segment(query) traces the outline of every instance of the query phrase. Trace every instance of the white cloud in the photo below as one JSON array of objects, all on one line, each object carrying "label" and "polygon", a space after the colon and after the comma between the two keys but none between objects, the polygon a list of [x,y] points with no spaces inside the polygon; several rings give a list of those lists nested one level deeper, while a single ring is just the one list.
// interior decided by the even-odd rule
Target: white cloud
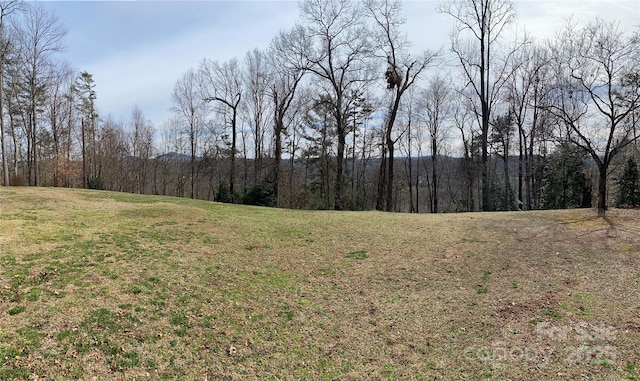
[{"label": "white cloud", "polygon": [[65,57],[74,65],[93,74],[96,83],[97,105],[101,113],[110,114],[117,120],[126,122],[134,105],[138,105],[145,115],[158,127],[169,115],[171,91],[176,80],[190,67],[196,67],[204,57],[223,61],[235,57],[242,59],[247,51],[254,48],[266,48],[270,40],[279,30],[291,27],[297,19],[297,4],[293,2],[274,1],[265,2],[105,2],[72,4],[68,3],[55,3],[53,9],[70,31]]},{"label": "white cloud", "polygon": [[[62,2],[46,3],[69,29],[68,48],[65,57],[74,65],[93,74],[96,84],[98,109],[104,114],[111,114],[116,120],[127,121],[133,106],[137,104],[149,120],[159,127],[170,114],[172,88],[175,82],[188,68],[197,66],[203,57],[224,61],[234,57],[242,60],[246,52],[254,48],[266,48],[272,37],[280,30],[289,28],[298,20],[298,6],[296,1],[170,1],[166,2]],[[519,20],[537,38],[551,37],[567,16],[573,14],[578,21],[600,17],[606,20],[619,20],[624,28],[629,29],[640,22],[640,2],[636,1],[516,1]],[[404,5],[405,29],[416,50],[447,48],[452,25],[451,18],[435,11],[439,1],[406,1]]]}]

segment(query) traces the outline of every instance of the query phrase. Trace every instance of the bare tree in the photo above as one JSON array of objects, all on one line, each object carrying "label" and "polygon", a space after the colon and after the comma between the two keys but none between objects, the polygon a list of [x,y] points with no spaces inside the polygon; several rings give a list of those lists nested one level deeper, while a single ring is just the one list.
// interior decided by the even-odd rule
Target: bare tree
[{"label": "bare tree", "polygon": [[500,92],[510,74],[508,65],[509,57],[516,49],[511,50],[506,52],[506,57],[500,57],[500,40],[506,27],[513,22],[516,14],[514,6],[510,0],[458,0],[442,2],[439,7],[439,11],[454,17],[456,24],[451,39],[451,48],[457,59],[464,75],[469,96],[473,101],[474,110],[480,126],[482,201],[483,209],[489,204],[488,146],[491,115],[496,104],[500,99]]},{"label": "bare tree", "polygon": [[619,23],[597,20],[580,29],[569,24],[562,30],[553,49],[554,53],[554,66],[557,83],[549,89],[555,102],[550,105],[550,111],[566,125],[566,138],[581,148],[591,156],[599,169],[597,215],[603,216],[607,208],[607,178],[609,166],[614,158],[623,148],[632,143],[637,137],[634,133],[635,125],[634,112],[640,108],[640,33],[637,29],[633,34],[627,35],[620,28]]},{"label": "bare tree", "polygon": [[240,67],[236,59],[232,59],[221,64],[216,61],[205,60],[202,61],[200,68],[200,75],[202,76],[203,98],[205,102],[218,102],[228,108],[231,113],[229,124],[231,128],[231,137],[230,158],[231,163],[229,173],[229,190],[232,198],[234,194],[234,181],[236,174],[235,158],[237,151],[237,123],[239,106],[242,98],[243,89],[242,82],[242,75]]},{"label": "bare tree", "polygon": [[[406,128],[405,136],[406,140],[401,142],[399,148],[405,158],[404,162],[406,181],[409,193],[409,213],[418,213],[419,209],[418,203],[419,193],[419,183],[417,180],[415,189],[416,197],[414,200],[413,174],[416,173],[416,178],[418,178],[420,159],[418,156],[414,161],[413,152],[414,146],[420,146],[420,141],[419,126],[416,129],[414,121],[416,117],[417,102],[415,102],[415,97],[414,93],[415,87],[412,87],[409,91],[408,97],[409,101],[404,103],[402,113],[403,117],[399,122],[405,124]],[[414,162],[417,170],[414,172]],[[420,148],[418,148],[418,152],[420,153]]]},{"label": "bare tree", "polygon": [[305,55],[309,46],[304,27],[296,26],[291,31],[279,33],[271,42],[268,54],[268,59],[270,67],[271,85],[270,95],[273,102],[273,116],[274,162],[271,179],[273,183],[274,196],[277,206],[281,206],[280,193],[281,164],[283,147],[282,140],[282,135],[288,130],[290,122],[295,119],[296,107],[302,104],[295,102],[297,90],[305,73],[305,69],[308,65]]},{"label": "bare tree", "polygon": [[130,144],[133,163],[133,172],[134,176],[133,183],[133,192],[144,194],[146,192],[146,188],[148,177],[148,168],[149,160],[152,154],[154,129],[150,121],[146,120],[142,111],[136,104],[132,109],[131,116]]},{"label": "bare tree", "polygon": [[389,211],[393,210],[394,151],[395,144],[402,135],[393,136],[394,127],[400,106],[402,97],[420,75],[437,57],[436,53],[427,51],[417,58],[411,58],[407,51],[409,44],[406,35],[399,31],[404,22],[401,16],[401,0],[367,0],[365,4],[370,16],[373,20],[375,25],[374,33],[376,46],[378,53],[385,57],[388,65],[385,74],[388,89],[393,93],[384,125],[384,142],[386,154],[386,170],[381,170],[381,180],[384,185],[378,188],[385,193],[384,197],[379,196],[379,200],[384,200],[383,205],[378,205],[378,209]]},{"label": "bare tree", "polygon": [[425,125],[429,139],[431,159],[431,197],[430,212],[434,213],[438,213],[438,198],[439,176],[438,172],[440,165],[439,160],[442,150],[442,145],[447,136],[448,132],[446,124],[447,120],[451,117],[453,96],[452,92],[451,83],[442,75],[435,75],[428,80],[427,86],[424,90],[420,92],[420,97],[418,103],[423,112],[420,117],[421,121]]},{"label": "bare tree", "polygon": [[60,23],[56,16],[50,13],[40,4],[32,3],[27,8],[22,19],[14,18],[12,24],[14,29],[21,70],[26,86],[26,92],[27,100],[25,106],[28,151],[27,154],[29,183],[37,186],[39,181],[38,162],[39,111],[44,102],[44,88],[46,81],[47,67],[53,64],[53,55],[63,50],[63,40],[67,33]]},{"label": "bare tree", "polygon": [[466,97],[461,96],[458,92],[459,97],[455,103],[455,106],[452,112],[452,118],[455,125],[459,131],[461,140],[463,157],[461,163],[461,169],[464,175],[464,179],[462,183],[465,190],[465,197],[461,202],[463,211],[476,211],[476,190],[477,170],[476,166],[477,150],[477,144],[476,139],[479,134],[473,122],[473,107],[470,100]]},{"label": "bare tree", "polygon": [[71,95],[75,78],[75,73],[69,66],[62,66],[48,75],[51,79],[51,83],[47,88],[47,96],[48,100],[45,112],[50,125],[53,144],[53,186],[60,186],[62,177],[66,178],[69,174],[66,168],[69,164],[67,160],[69,147],[66,147],[65,142],[69,142],[72,131],[67,121],[69,117],[66,113],[75,111],[72,102]]},{"label": "bare tree", "polygon": [[351,108],[350,94],[358,93],[369,76],[367,59],[370,55],[371,49],[363,11],[359,2],[348,0],[304,0],[300,6],[302,19],[307,22],[307,34],[312,39],[306,57],[309,64],[307,69],[320,79],[321,92],[328,94],[331,103],[337,139],[336,170],[334,192],[334,209],[339,210],[344,209],[344,163],[346,140],[350,127],[347,116]]},{"label": "bare tree", "polygon": [[[287,153],[289,158],[288,163],[288,175],[286,187],[280,186],[281,190],[287,190],[288,201],[280,197],[284,205],[291,207],[302,207],[299,189],[304,192],[307,185],[309,162],[309,156],[305,154],[305,125],[306,112],[309,106],[313,101],[310,89],[306,87],[299,86],[287,116],[285,125],[287,129],[283,131],[282,141],[283,152]],[[305,163],[303,176],[295,176],[303,170],[298,170],[297,161],[304,157]],[[283,167],[283,175],[287,172]]]},{"label": "bare tree", "polygon": [[547,97],[544,89],[550,84],[549,56],[547,49],[540,45],[535,45],[530,49],[523,49],[511,57],[514,74],[507,82],[505,98],[515,125],[518,137],[518,200],[520,207],[529,210],[536,208],[537,190],[536,166],[538,165],[535,154],[536,148],[540,149],[539,145],[544,142],[545,134],[545,125],[549,124],[548,111],[545,106]]},{"label": "bare tree", "polygon": [[[22,88],[22,79],[20,75],[18,62],[15,60],[10,60],[10,64],[6,69],[6,78],[3,78],[4,83],[3,94],[4,102],[7,107],[7,113],[9,118],[9,122],[7,131],[11,138],[12,147],[12,163],[13,167],[11,171],[14,175],[14,179],[11,183],[17,185],[18,182],[25,186],[24,174],[25,172],[24,165],[27,161],[22,148],[23,142],[27,138],[26,116],[24,112],[24,98]],[[22,165],[22,173],[19,172],[19,164]]]},{"label": "bare tree", "polygon": [[109,115],[100,123],[100,127],[97,132],[96,145],[96,159],[99,160],[103,168],[100,176],[106,189],[123,192],[124,191],[133,191],[131,181],[127,176],[133,171],[129,164],[131,160],[130,150],[130,139],[122,124],[114,121]]},{"label": "bare tree", "polygon": [[185,123],[186,132],[188,136],[189,143],[190,185],[191,198],[196,198],[197,190],[196,186],[197,182],[196,159],[198,154],[199,142],[203,127],[204,109],[205,104],[200,90],[198,74],[192,69],[188,69],[175,84],[172,95],[173,110],[178,116],[180,123]]},{"label": "bare tree", "polygon": [[526,126],[525,124],[529,114],[532,109],[530,100],[532,99],[531,93],[535,91],[535,78],[539,78],[538,71],[542,68],[536,64],[535,57],[538,50],[535,49],[531,50],[523,50],[516,55],[513,55],[514,64],[518,66],[507,85],[507,92],[506,99],[509,104],[509,110],[517,129],[518,139],[518,205],[521,210],[524,205],[527,209],[531,209],[531,205],[530,188],[527,189],[527,201],[525,205],[524,191],[525,179],[525,172],[529,173],[527,157],[528,151],[527,147],[528,143]]},{"label": "bare tree", "polygon": [[272,114],[271,109],[272,105],[269,99],[271,79],[268,59],[265,52],[255,49],[248,52],[245,57],[244,66],[244,77],[245,87],[247,95],[245,105],[247,113],[247,120],[252,134],[254,157],[254,184],[262,180],[263,159],[266,155],[265,148],[265,137],[268,132],[266,126]]},{"label": "bare tree", "polygon": [[[21,2],[15,0],[9,1],[0,1],[0,93],[4,88],[5,65],[11,48],[11,41],[5,31],[7,18],[16,11],[22,8]],[[0,148],[2,152],[3,185],[8,186],[9,184],[9,174],[8,155],[5,132],[4,115],[4,107],[3,96],[0,94]]]}]

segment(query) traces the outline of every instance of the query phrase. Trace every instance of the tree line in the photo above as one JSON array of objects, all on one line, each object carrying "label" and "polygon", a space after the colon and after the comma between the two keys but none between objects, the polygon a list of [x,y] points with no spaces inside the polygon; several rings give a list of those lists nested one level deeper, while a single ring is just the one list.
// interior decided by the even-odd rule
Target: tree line
[{"label": "tree line", "polygon": [[450,18],[453,30],[449,46],[415,54],[404,30],[401,0],[301,0],[299,20],[293,28],[279,32],[265,49],[249,50],[244,57],[221,62],[207,57],[177,78],[171,95],[173,115],[160,126],[153,126],[136,105],[126,124],[101,117],[97,111],[95,85],[91,73],[74,70],[60,59],[65,30],[56,17],[37,4],[12,1],[0,2],[0,129],[3,184],[80,187],[295,208],[402,211],[415,212],[522,210],[595,206],[603,214],[612,199],[616,205],[637,205],[637,128],[640,111],[640,32],[623,30],[618,23],[594,19],[581,26],[570,20],[550,39],[538,41],[518,29],[515,4],[507,0],[462,0],[442,2],[436,9]]}]

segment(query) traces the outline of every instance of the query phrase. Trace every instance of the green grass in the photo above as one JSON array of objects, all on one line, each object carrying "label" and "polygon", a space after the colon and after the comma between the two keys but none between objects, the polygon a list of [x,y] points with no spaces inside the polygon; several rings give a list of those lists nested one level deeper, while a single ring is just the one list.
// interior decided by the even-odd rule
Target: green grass
[{"label": "green grass", "polygon": [[624,368],[624,373],[625,379],[632,380],[636,380],[640,379],[640,374],[637,369],[635,363],[627,362]]},{"label": "green grass", "polygon": [[477,289],[477,294],[479,294],[479,295],[488,293],[488,289],[486,287],[482,287]]},{"label": "green grass", "polygon": [[8,310],[8,314],[11,315],[17,315],[25,311],[26,309],[26,307],[22,305],[18,305],[18,306],[13,307]]},{"label": "green grass", "polygon": [[358,260],[363,260],[368,258],[367,251],[365,250],[358,250],[350,252],[346,256],[346,258]]},{"label": "green grass", "polygon": [[[640,270],[637,265],[640,212],[612,210],[605,221],[587,210],[443,215],[418,215],[366,212],[295,211],[221,204],[177,198],[67,189],[0,188],[0,379],[222,379],[325,379],[422,380],[439,379],[638,379],[636,342],[640,342],[640,321],[629,306],[640,305]],[[554,349],[543,362],[500,357],[504,353],[514,356],[521,348]],[[600,350],[597,360],[575,356],[566,361],[573,347]],[[603,338],[594,331],[603,327],[617,333]]]},{"label": "green grass", "polygon": [[558,319],[562,318],[562,317],[561,313],[553,309],[547,308],[543,308],[541,312],[543,313],[543,315],[556,319]]}]

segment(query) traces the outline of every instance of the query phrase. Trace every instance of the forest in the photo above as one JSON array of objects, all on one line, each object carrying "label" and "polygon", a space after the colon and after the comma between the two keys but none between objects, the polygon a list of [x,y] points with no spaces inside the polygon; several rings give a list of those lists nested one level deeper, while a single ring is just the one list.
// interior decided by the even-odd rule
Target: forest
[{"label": "forest", "polygon": [[135,105],[128,122],[117,122],[96,110],[97,93],[92,73],[76,69],[62,58],[66,30],[57,17],[37,3],[0,2],[0,127],[3,185],[87,188],[299,209],[372,210],[424,213],[595,207],[601,215],[607,208],[640,205],[638,122],[640,118],[640,29],[624,30],[617,22],[594,19],[582,25],[568,19],[549,40],[537,40],[526,33],[513,33],[518,27],[516,4],[508,0],[464,0],[433,3],[451,21],[451,43],[415,55],[405,32],[401,0],[300,0],[297,25],[274,36],[267,48],[248,50],[245,56],[222,61],[206,57],[176,79],[171,95],[173,116],[160,126],[153,125]]}]

